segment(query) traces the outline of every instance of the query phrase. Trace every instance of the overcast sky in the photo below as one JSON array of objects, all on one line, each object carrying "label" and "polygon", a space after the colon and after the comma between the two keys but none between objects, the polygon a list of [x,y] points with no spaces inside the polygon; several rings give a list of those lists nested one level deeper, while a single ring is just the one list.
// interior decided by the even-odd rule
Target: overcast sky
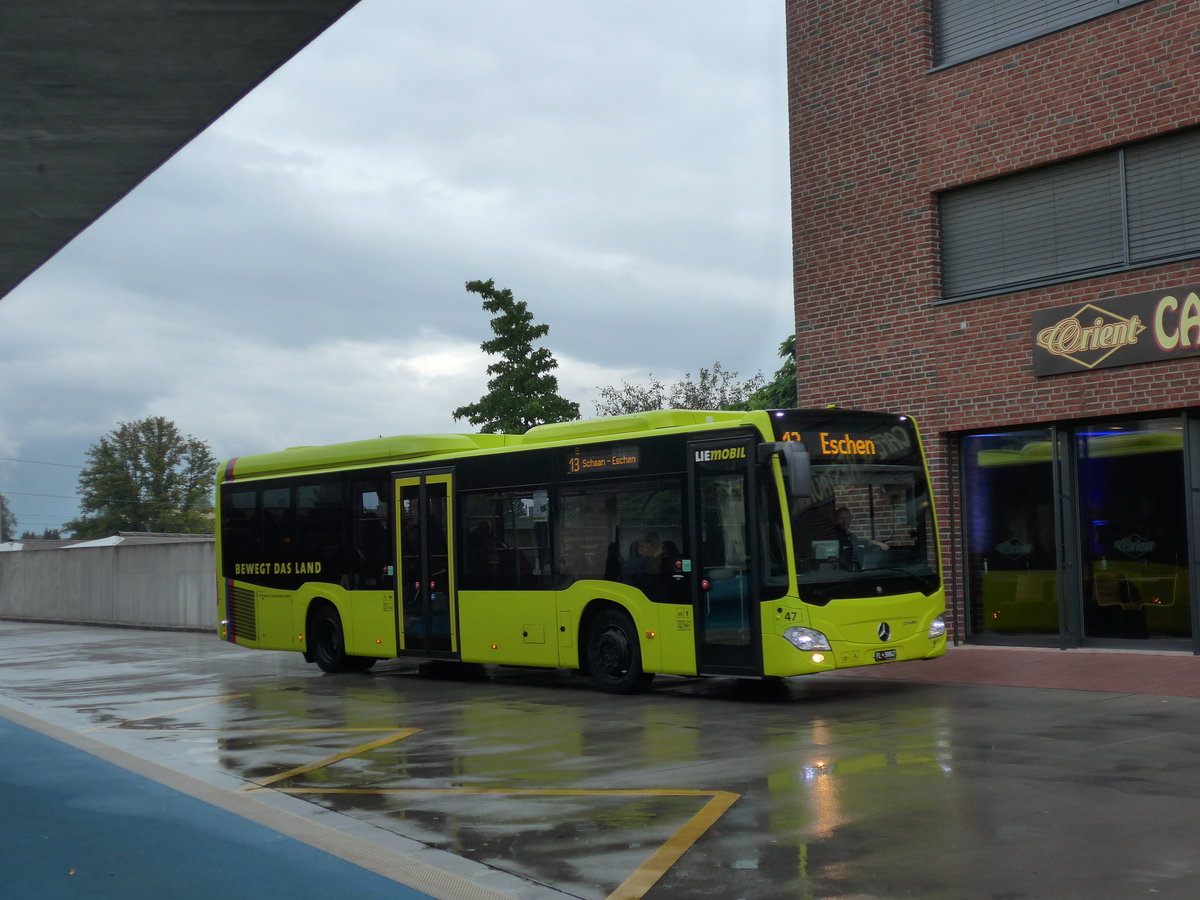
[{"label": "overcast sky", "polygon": [[560,392],[593,416],[597,386],[680,376],[717,361],[745,376],[775,371],[777,346],[792,329],[783,3],[716,0],[445,0],[435,3],[364,0],[0,303],[0,486],[24,531],[56,527],[79,512],[73,498],[86,449],[119,423],[161,414],[224,457],[389,434],[460,431],[449,411],[485,393],[489,318],[464,282],[490,278],[513,291],[551,331],[543,343],[558,359]]}]

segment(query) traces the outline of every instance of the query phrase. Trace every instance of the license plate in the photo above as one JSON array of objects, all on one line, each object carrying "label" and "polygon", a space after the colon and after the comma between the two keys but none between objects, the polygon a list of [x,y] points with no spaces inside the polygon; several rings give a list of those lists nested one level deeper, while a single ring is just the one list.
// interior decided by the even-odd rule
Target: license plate
[{"label": "license plate", "polygon": [[896,649],[890,649],[875,652],[874,657],[875,661],[887,661],[896,659]]}]

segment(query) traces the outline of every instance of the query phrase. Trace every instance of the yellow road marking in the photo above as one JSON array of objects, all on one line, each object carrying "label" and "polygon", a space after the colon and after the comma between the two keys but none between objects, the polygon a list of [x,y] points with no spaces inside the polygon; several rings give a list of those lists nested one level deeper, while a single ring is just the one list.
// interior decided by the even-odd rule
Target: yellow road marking
[{"label": "yellow road marking", "polygon": [[252,785],[248,785],[241,790],[253,790],[267,786],[310,771],[330,765],[339,761],[371,750],[419,733],[423,729],[415,728],[401,730],[374,741],[328,757],[319,761],[300,766],[268,778],[256,780]]},{"label": "yellow road marking", "polygon": [[614,891],[608,896],[607,900],[639,900],[741,796],[732,792],[718,791],[711,793],[712,799],[687,823],[662,845]]},{"label": "yellow road marking", "polygon": [[88,730],[92,732],[121,727],[129,724],[156,718],[164,718],[193,710],[250,696],[248,693],[226,695],[195,703],[184,707],[151,714],[140,717],[123,719],[117,722]]},{"label": "yellow road marking", "polygon": [[[276,788],[272,789],[286,794],[403,795],[440,794],[530,796],[608,796],[673,797],[696,796],[716,797],[728,792],[696,789],[564,789],[447,787],[439,788],[388,789],[384,788]],[[741,795],[727,794],[735,800]]]},{"label": "yellow road marking", "polygon": [[[393,733],[394,729],[377,727],[304,728],[244,728],[206,727],[193,725],[186,728],[186,733],[177,727],[149,728],[138,728],[138,733],[164,732],[171,733],[233,735],[310,734],[367,733]],[[105,728],[120,727],[124,722],[111,725]],[[135,722],[140,720],[126,720],[126,722]]]},{"label": "yellow road marking", "polygon": [[[342,727],[338,728],[257,728],[233,729],[228,728],[212,729],[222,734],[242,735],[261,734],[327,734],[350,733],[394,733],[395,729],[388,727]],[[408,729],[413,734],[423,729]]]},{"label": "yellow road marking", "polygon": [[620,885],[605,900],[640,900],[721,816],[739,799],[740,795],[732,792],[683,789],[534,789],[477,788],[461,787],[457,788],[386,789],[334,788],[277,788],[279,792],[291,795],[356,795],[393,796],[472,795],[552,797],[617,797],[621,796],[654,797],[673,797],[694,796],[711,798],[704,806],[653,853]]},{"label": "yellow road marking", "polygon": [[[383,732],[392,733],[393,729],[389,727],[350,727],[328,728],[313,728],[284,728],[278,729],[258,728],[236,729],[223,728],[218,730],[225,734],[276,734],[299,733],[378,733]],[[417,731],[422,729],[413,729]]]}]

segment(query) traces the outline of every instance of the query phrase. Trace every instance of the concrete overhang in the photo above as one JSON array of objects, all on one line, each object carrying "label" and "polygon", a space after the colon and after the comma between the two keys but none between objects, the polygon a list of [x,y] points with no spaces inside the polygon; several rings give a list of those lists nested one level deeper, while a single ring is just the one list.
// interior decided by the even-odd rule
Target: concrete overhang
[{"label": "concrete overhang", "polygon": [[0,0],[0,300],[171,156],[358,2],[354,0]]}]

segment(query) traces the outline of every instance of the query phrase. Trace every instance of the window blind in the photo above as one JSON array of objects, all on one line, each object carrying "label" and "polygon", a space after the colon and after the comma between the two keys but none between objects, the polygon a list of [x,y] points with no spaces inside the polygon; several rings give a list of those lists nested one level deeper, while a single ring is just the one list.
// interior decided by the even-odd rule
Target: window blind
[{"label": "window blind", "polygon": [[1200,131],[1188,131],[1129,147],[1125,152],[1130,260],[1137,263],[1200,252]]},{"label": "window blind", "polygon": [[962,61],[1063,28],[1145,0],[936,0],[934,9],[935,63],[941,65]]},{"label": "window blind", "polygon": [[1121,265],[1124,261],[1124,232],[1122,224],[1119,161],[1117,155],[1109,153],[946,192],[941,198],[943,295],[950,298],[986,291],[994,292],[1043,280]]}]

